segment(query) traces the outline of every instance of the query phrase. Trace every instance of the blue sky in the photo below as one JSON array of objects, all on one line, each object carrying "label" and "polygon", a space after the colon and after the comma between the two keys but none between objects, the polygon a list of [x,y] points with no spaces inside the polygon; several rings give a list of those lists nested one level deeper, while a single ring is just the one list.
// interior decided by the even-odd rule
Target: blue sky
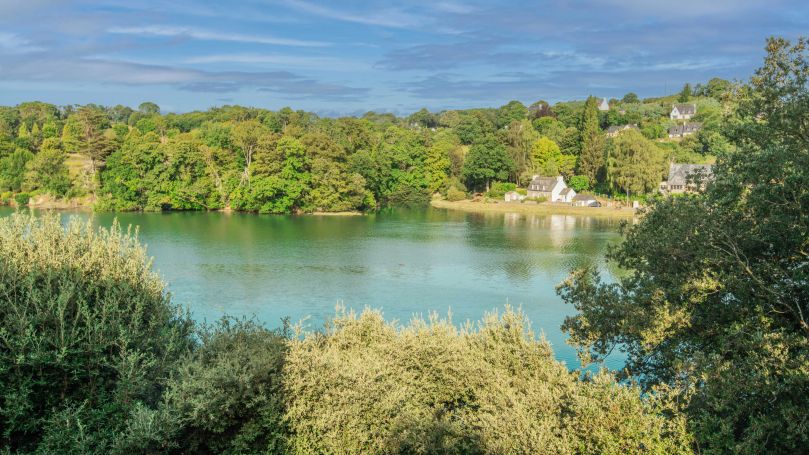
[{"label": "blue sky", "polygon": [[166,111],[183,112],[228,103],[276,109],[285,106],[314,111],[324,115],[352,114],[372,110],[405,114],[424,106],[432,110],[503,105],[513,98],[524,102],[581,99],[590,94],[618,98],[630,90],[647,97],[678,91],[684,82],[703,82],[714,76],[745,80],[761,62],[765,37],[775,34],[792,38],[809,30],[809,1],[693,0],[665,1],[641,0],[590,0],[547,2],[525,2],[440,0],[411,2],[280,0],[215,1],[165,0],[118,1],[0,0],[0,104],[6,105],[34,99],[60,104],[86,103],[138,105],[142,101],[155,101]]}]

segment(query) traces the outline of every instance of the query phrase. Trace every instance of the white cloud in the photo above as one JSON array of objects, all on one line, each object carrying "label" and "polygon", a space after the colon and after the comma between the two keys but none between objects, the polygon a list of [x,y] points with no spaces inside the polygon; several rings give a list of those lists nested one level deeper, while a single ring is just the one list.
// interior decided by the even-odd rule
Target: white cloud
[{"label": "white cloud", "polygon": [[20,54],[41,51],[45,49],[32,45],[30,41],[15,34],[0,32],[0,51],[13,54]]},{"label": "white cloud", "polygon": [[186,37],[201,40],[236,42],[287,46],[310,47],[322,47],[331,45],[325,42],[293,39],[268,36],[264,35],[253,35],[234,33],[225,33],[192,28],[171,26],[139,26],[135,27],[111,27],[106,32],[115,34],[138,35],[172,37]]},{"label": "white cloud", "polygon": [[331,71],[354,71],[361,67],[365,68],[369,67],[366,63],[331,57],[311,56],[297,56],[274,54],[238,53],[234,54],[220,54],[197,56],[185,59],[182,63],[193,64],[232,63],[264,65],[276,65],[295,68],[318,68],[327,69]]},{"label": "white cloud", "polygon": [[285,0],[283,3],[289,7],[300,11],[318,16],[341,21],[394,28],[413,28],[424,25],[426,19],[398,10],[388,9],[375,14],[358,14],[330,8],[299,0]]}]

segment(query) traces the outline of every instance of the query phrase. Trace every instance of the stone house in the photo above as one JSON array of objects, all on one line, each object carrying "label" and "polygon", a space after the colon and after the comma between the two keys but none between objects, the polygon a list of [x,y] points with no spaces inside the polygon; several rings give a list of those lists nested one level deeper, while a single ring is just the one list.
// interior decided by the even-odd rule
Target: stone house
[{"label": "stone house", "polygon": [[682,125],[676,125],[669,128],[668,133],[668,138],[682,138],[696,133],[702,129],[702,123],[696,122],[690,122]]},{"label": "stone house", "polygon": [[690,103],[682,103],[673,105],[672,109],[670,113],[670,118],[673,120],[689,120],[697,113],[697,108],[696,104]]},{"label": "stone house", "polygon": [[527,193],[527,198],[544,198],[550,202],[571,202],[577,193],[571,188],[567,187],[562,176],[552,177],[543,177],[535,175],[529,185]]},{"label": "stone house", "polygon": [[671,163],[669,168],[668,179],[660,184],[660,191],[663,193],[674,193],[674,194],[687,192],[700,191],[704,190],[707,182],[713,178],[712,165],[692,164],[679,164]]}]

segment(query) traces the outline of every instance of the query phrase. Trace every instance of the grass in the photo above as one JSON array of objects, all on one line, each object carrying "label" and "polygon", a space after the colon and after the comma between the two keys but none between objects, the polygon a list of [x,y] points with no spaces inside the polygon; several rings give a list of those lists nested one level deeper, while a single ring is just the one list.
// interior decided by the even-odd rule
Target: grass
[{"label": "grass", "polygon": [[436,208],[484,213],[488,212],[499,213],[517,213],[546,215],[557,214],[619,218],[631,218],[637,216],[636,212],[633,208],[595,207],[578,207],[561,204],[550,204],[546,203],[540,204],[508,203],[503,202],[493,203],[475,202],[467,200],[454,202],[442,200],[432,200],[431,205]]}]

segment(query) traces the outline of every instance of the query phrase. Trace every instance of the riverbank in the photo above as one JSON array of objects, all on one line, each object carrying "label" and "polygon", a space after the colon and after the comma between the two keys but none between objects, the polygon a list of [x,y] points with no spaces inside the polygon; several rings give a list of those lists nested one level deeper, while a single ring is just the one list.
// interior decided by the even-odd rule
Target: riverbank
[{"label": "riverbank", "polygon": [[623,218],[632,218],[638,215],[634,208],[594,207],[577,207],[568,205],[543,203],[538,204],[495,202],[476,202],[468,200],[459,201],[433,200],[430,205],[435,208],[483,213],[515,213],[545,215],[557,214],[600,217]]}]

